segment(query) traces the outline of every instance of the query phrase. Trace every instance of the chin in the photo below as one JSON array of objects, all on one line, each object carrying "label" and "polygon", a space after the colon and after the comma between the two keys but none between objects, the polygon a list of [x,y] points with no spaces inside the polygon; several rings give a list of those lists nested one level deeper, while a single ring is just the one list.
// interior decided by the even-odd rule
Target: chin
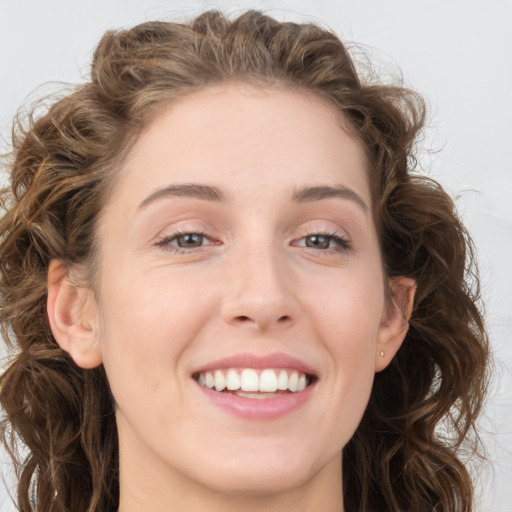
[{"label": "chin", "polygon": [[310,461],[306,456],[301,456],[297,453],[287,453],[282,456],[278,453],[268,451],[263,457],[261,453],[253,455],[246,454],[246,456],[237,460],[233,459],[218,467],[212,472],[210,467],[207,475],[202,474],[202,479],[205,485],[214,491],[226,495],[239,496],[243,495],[257,497],[267,497],[284,493],[306,486],[333,464],[339,467],[339,477],[341,486],[341,453],[330,461]]},{"label": "chin", "polygon": [[210,483],[209,487],[213,490],[226,495],[238,496],[242,495],[256,497],[267,497],[284,493],[303,486],[314,477],[314,472],[307,472],[302,468],[277,468],[268,467],[272,465],[272,461],[268,461],[267,467],[257,467],[247,465],[243,468],[236,471],[220,472],[215,476],[215,480]]}]

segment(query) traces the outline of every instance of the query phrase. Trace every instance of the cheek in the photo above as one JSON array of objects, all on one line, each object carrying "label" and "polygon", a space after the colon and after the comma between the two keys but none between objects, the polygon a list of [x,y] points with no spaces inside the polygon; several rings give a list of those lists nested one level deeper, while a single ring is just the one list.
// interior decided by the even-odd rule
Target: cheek
[{"label": "cheek", "polygon": [[364,351],[363,344],[367,347],[376,343],[384,305],[384,291],[382,274],[378,270],[378,265],[347,269],[331,276],[327,276],[321,280],[310,280],[307,298],[309,310],[313,312],[317,325],[323,325],[327,337],[333,344],[333,349],[342,349],[357,353]]},{"label": "cheek", "polygon": [[348,273],[337,282],[324,281],[322,288],[310,289],[310,309],[315,327],[319,333],[330,365],[327,370],[335,386],[334,390],[346,406],[354,410],[361,409],[361,415],[371,390],[375,369],[375,357],[379,330],[384,303],[384,292],[382,276],[378,271],[367,271],[358,275],[357,272]]},{"label": "cheek", "polygon": [[[180,355],[193,344],[206,320],[206,305],[199,302],[197,293],[191,293],[184,283],[168,283],[161,279],[154,283],[146,279],[140,283],[132,280],[129,288],[117,285],[115,280],[108,281],[108,287],[104,287],[101,294],[101,331],[100,338],[105,368],[114,391],[118,383],[133,388],[137,385],[155,392],[162,384],[166,385],[178,372]],[[119,386],[121,392],[125,391]]]}]

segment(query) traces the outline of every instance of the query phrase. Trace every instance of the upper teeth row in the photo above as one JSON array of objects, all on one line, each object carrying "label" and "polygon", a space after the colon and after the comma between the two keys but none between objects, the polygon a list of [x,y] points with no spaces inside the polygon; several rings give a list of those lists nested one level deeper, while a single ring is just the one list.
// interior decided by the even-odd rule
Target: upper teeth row
[{"label": "upper teeth row", "polygon": [[280,370],[266,369],[262,370],[260,374],[255,370],[250,368],[246,368],[241,371],[233,369],[201,372],[198,377],[198,381],[200,385],[219,391],[226,389],[232,391],[240,390],[251,392],[274,392],[278,390],[284,391],[297,392],[304,390],[307,384],[307,379],[306,374],[297,371],[293,371],[289,374],[285,369]]}]

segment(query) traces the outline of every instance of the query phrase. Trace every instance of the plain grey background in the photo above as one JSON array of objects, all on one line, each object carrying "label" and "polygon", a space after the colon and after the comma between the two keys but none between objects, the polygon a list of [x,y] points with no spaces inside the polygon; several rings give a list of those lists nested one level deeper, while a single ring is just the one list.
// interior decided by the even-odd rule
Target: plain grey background
[{"label": "plain grey background", "polygon": [[[314,21],[333,29],[346,41],[362,43],[370,54],[382,64],[382,69],[401,68],[406,83],[427,97],[431,113],[422,162],[425,171],[440,181],[456,200],[459,209],[477,244],[487,318],[495,359],[494,377],[488,402],[481,424],[481,432],[490,462],[484,466],[472,458],[479,498],[478,512],[512,512],[512,248],[512,0],[252,0],[233,2],[188,0],[0,0],[0,151],[6,151],[11,121],[20,106],[59,88],[55,85],[40,85],[49,82],[75,82],[86,76],[93,48],[106,29],[128,26],[150,19],[184,20],[207,8],[219,8],[234,15],[248,8],[260,9],[282,20]],[[0,512],[15,511],[7,492],[13,481],[9,465],[0,465],[5,477],[5,485],[0,479]],[[0,452],[0,460],[8,457]]]}]

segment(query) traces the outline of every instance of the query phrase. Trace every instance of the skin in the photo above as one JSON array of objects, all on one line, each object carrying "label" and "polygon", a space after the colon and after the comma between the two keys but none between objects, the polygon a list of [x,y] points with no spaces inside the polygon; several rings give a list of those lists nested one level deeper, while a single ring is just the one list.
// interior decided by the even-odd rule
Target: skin
[{"label": "skin", "polygon": [[[334,109],[313,95],[278,89],[258,89],[232,83],[196,92],[163,108],[142,133],[121,170],[119,182],[99,220],[99,277],[96,291],[74,287],[71,273],[56,260],[50,267],[48,310],[54,336],[84,369],[104,364],[116,402],[120,444],[121,512],[184,510],[188,511],[342,511],[341,451],[354,433],[368,402],[375,372],[384,369],[398,349],[408,328],[395,306],[387,299],[379,245],[373,220],[364,152],[360,144],[344,130]],[[300,408],[276,420],[249,420],[231,415],[207,401],[191,376],[198,368],[224,357],[245,353],[261,355],[282,352],[309,363],[318,378],[310,399]],[[157,192],[182,183],[215,186],[226,196],[222,201]],[[292,199],[295,190],[314,186],[345,187],[353,194],[299,202]],[[390,283],[396,299],[407,304],[414,284],[402,279]],[[205,233],[196,247],[177,248],[176,229],[183,233]],[[326,250],[310,244],[317,234],[325,234]]]}]

